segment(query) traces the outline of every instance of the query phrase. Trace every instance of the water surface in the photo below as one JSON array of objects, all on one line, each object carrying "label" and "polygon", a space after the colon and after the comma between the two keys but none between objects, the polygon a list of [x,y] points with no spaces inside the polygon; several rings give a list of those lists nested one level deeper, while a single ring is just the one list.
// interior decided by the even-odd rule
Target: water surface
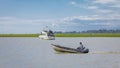
[{"label": "water surface", "polygon": [[[18,37],[11,38],[7,37],[9,38],[0,38],[0,68],[120,68],[120,38],[99,37],[98,39],[98,37],[74,38],[56,38],[56,40],[42,40],[38,38],[23,38],[25,37],[17,38]],[[80,45],[79,44],[80,41],[83,42],[84,46],[90,49],[90,52],[87,54],[76,54],[56,53],[53,49],[52,45],[50,44],[58,44],[64,46],[76,48]]]}]

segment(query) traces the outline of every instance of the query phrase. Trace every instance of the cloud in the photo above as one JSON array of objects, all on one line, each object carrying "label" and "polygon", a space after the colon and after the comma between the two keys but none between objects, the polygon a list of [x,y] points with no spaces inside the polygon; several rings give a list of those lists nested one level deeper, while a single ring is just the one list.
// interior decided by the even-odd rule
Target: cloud
[{"label": "cloud", "polygon": [[69,2],[70,5],[76,5],[78,4],[74,1]]},{"label": "cloud", "polygon": [[72,6],[80,8],[85,8],[85,5],[75,1],[71,1],[68,3]]},{"label": "cloud", "polygon": [[107,9],[99,9],[97,10],[96,11],[96,12],[103,13],[107,13],[107,14],[115,12],[113,10]]},{"label": "cloud", "polygon": [[109,16],[111,15],[105,16],[94,15],[90,16],[78,16],[68,17],[64,19],[68,22],[74,23],[77,24],[73,26],[79,26],[80,27],[85,26],[82,28],[85,28],[89,26],[91,26],[97,28],[97,27],[104,28],[109,28],[110,30],[111,26],[113,28],[119,28],[120,26],[120,22],[119,24],[120,20],[120,15],[115,15]]},{"label": "cloud", "polygon": [[0,20],[6,20],[13,19],[13,17],[0,17]]},{"label": "cloud", "polygon": [[93,3],[105,4],[109,4],[118,2],[118,0],[94,0]]},{"label": "cloud", "polygon": [[[14,17],[0,17],[0,29],[1,29],[0,33],[38,33],[42,30],[47,26],[52,26],[52,22],[55,22],[53,20],[49,19],[45,20],[37,19],[26,19]],[[52,27],[51,27],[49,28],[54,28]]]},{"label": "cloud", "polygon": [[89,7],[85,7],[85,9],[89,9],[93,11],[94,12],[96,12],[96,14],[100,13],[98,14],[102,13],[106,13],[109,14],[114,12],[114,10],[107,8],[109,7],[105,8],[106,9],[96,6],[87,6]]},{"label": "cloud", "polygon": [[98,15],[102,14],[106,14],[106,15],[118,13],[120,12],[120,8],[119,10],[120,6],[119,3],[120,5],[120,0],[94,0],[88,1],[90,0],[85,0],[83,4],[79,2],[75,1],[71,1],[70,4],[73,6],[77,7],[81,9],[81,7],[83,11],[84,10],[85,12],[85,10],[93,12],[96,14],[100,14]]},{"label": "cloud", "polygon": [[112,5],[109,7],[116,8],[120,8],[120,5],[118,4],[114,5]]},{"label": "cloud", "polygon": [[99,15],[95,15],[83,16],[76,16],[68,17],[64,18],[64,20],[69,21],[76,19],[83,20],[120,20],[120,15],[116,15],[113,14],[109,15],[104,15],[106,16]]},{"label": "cloud", "polygon": [[112,29],[110,28],[116,29],[120,27],[120,15],[115,14],[117,15],[111,14],[113,15],[103,16],[97,15],[81,16],[75,16],[67,17],[59,19],[43,19],[45,20],[37,19],[24,19],[13,17],[0,17],[0,29],[3,29],[0,32],[1,33],[2,31],[2,33],[4,32],[13,33],[17,32],[18,33],[23,31],[23,33],[30,33],[28,32],[38,33],[42,30],[47,26],[51,29],[55,31],[76,31],[74,30],[78,31],[92,29],[98,29],[105,28]]},{"label": "cloud", "polygon": [[88,6],[87,9],[98,9],[98,7],[96,6]]},{"label": "cloud", "polygon": [[71,24],[71,21],[76,20],[86,20],[90,21],[93,20],[91,21],[98,20],[111,20],[109,21],[114,20],[120,20],[120,15],[116,14],[112,14],[108,15],[103,15],[105,16],[101,15],[95,15],[81,16],[75,16],[67,17],[59,19],[24,19],[13,17],[0,17],[0,24],[50,24],[54,26],[57,24],[60,24],[67,25]]},{"label": "cloud", "polygon": [[75,7],[84,8],[86,6],[84,5],[88,5],[87,4],[75,1],[70,1],[68,4]]}]

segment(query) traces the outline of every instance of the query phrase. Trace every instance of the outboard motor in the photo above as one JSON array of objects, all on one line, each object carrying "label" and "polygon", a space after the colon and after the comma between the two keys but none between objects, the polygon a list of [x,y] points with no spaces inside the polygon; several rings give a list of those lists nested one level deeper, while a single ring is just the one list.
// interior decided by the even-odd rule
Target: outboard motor
[{"label": "outboard motor", "polygon": [[83,53],[88,53],[89,51],[89,49],[88,48],[84,48],[86,49],[80,51]]}]

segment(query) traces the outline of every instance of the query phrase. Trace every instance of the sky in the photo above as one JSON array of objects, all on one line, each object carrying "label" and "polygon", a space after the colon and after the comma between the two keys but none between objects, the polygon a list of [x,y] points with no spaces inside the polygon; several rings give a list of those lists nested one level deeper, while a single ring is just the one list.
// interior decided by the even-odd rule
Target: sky
[{"label": "sky", "polygon": [[54,31],[82,31],[89,30],[108,29],[114,29],[112,30],[120,29],[120,0],[0,0],[0,34],[8,33],[39,33],[43,30],[47,28],[46,27]]}]

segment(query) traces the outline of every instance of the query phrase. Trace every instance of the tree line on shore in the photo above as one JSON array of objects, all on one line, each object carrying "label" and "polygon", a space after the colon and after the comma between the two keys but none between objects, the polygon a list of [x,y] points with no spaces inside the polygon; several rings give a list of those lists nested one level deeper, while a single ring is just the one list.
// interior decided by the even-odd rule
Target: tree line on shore
[{"label": "tree line on shore", "polygon": [[100,30],[92,30],[80,31],[68,31],[64,32],[60,31],[56,31],[53,33],[120,33],[120,29],[112,30],[102,29],[98,29]]}]

